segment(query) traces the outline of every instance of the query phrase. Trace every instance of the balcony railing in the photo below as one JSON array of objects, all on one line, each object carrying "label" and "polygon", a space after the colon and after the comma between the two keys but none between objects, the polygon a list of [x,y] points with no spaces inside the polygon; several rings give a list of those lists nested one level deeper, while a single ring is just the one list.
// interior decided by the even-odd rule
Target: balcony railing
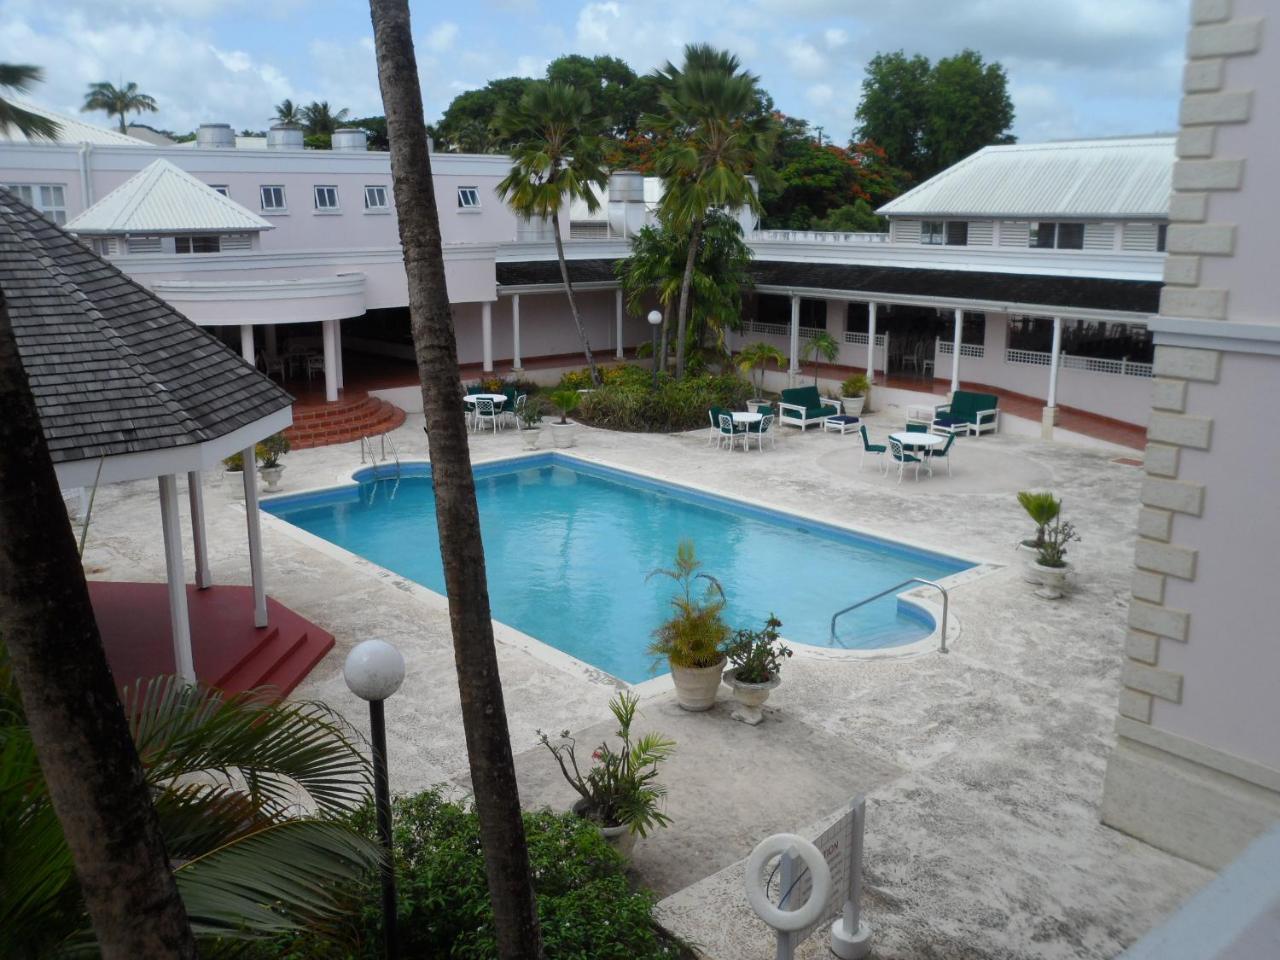
[{"label": "balcony railing", "polygon": [[[755,333],[785,337],[789,336],[790,329],[788,324],[780,324],[757,321],[747,321],[744,326],[747,331]],[[799,330],[800,337],[804,339],[811,339],[822,331],[818,328],[801,326]]]},{"label": "balcony railing", "polygon": [[837,244],[854,243],[887,243],[890,235],[886,232],[858,232],[795,230],[774,230],[754,230],[748,239],[765,242],[792,242]]},{"label": "balcony railing", "polygon": [[[846,330],[843,335],[843,339],[845,343],[867,346],[869,334],[866,332],[858,332]],[[887,334],[876,334],[876,347],[881,348],[885,347],[887,340]]]},{"label": "balcony railing", "polygon": [[[1123,360],[1078,356],[1064,353],[1060,355],[1060,366],[1064,368],[1079,369],[1097,373],[1143,377],[1149,378],[1153,375],[1152,364]],[[1004,362],[1045,366],[1051,365],[1051,354],[1046,352],[1006,349]]]},{"label": "balcony railing", "polygon": [[[981,344],[967,344],[961,343],[960,356],[982,359],[985,355],[985,347]],[[954,342],[940,339],[936,343],[935,354],[940,355],[952,355],[954,351]]]}]

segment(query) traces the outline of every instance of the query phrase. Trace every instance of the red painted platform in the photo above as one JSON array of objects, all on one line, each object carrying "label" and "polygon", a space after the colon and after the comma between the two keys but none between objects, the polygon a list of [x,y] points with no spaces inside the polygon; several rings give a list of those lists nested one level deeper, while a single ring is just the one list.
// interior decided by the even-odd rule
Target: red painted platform
[{"label": "red painted platform", "polygon": [[[203,683],[234,693],[270,685],[283,697],[294,689],[334,645],[334,636],[272,599],[267,599],[268,627],[254,627],[252,590],[249,586],[216,585],[203,590],[187,585],[187,598],[196,676]],[[119,687],[131,686],[139,679],[175,672],[167,587],[164,583],[90,581],[90,597],[113,675]]]}]

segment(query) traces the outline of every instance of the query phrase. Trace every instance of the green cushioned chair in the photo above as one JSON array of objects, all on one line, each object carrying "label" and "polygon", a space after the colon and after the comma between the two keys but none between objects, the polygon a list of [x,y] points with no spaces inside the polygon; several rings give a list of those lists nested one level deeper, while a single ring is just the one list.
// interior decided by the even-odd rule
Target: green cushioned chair
[{"label": "green cushioned chair", "polygon": [[960,433],[976,435],[989,431],[994,432],[998,430],[998,397],[992,394],[958,390],[953,395],[951,403],[935,407],[935,418],[932,425],[935,432]]},{"label": "green cushioned chair", "polygon": [[815,386],[800,387],[785,389],[781,392],[781,399],[778,405],[778,422],[798,426],[803,430],[814,423],[821,424],[826,417],[840,413],[841,407],[839,401],[821,396]]},{"label": "green cushioned chair", "polygon": [[869,453],[881,457],[881,461],[888,448],[883,444],[873,444],[870,442],[868,432],[865,424],[860,426],[859,430],[862,441],[862,452],[860,458],[859,469],[862,469],[865,457]]},{"label": "green cushioned chair", "polygon": [[904,470],[908,464],[915,464],[915,478],[918,483],[919,469],[922,462],[921,457],[905,452],[901,442],[889,436],[890,453],[894,461],[898,462],[898,482],[901,483]]}]

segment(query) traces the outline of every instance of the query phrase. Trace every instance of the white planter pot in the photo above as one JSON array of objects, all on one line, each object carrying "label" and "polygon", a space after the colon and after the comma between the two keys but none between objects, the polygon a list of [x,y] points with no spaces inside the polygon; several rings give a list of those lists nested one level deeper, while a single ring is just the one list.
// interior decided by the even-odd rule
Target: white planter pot
[{"label": "white planter pot", "polygon": [[280,481],[285,468],[282,466],[274,467],[262,467],[260,471],[262,477],[266,484],[266,492],[273,493],[280,491]]},{"label": "white planter pot", "polygon": [[229,487],[230,495],[232,499],[244,500],[245,496],[243,478],[243,471],[236,471],[224,470],[223,475],[223,483]]},{"label": "white planter pot", "polygon": [[524,428],[521,432],[524,450],[536,450],[540,437],[541,428]]},{"label": "white planter pot", "polygon": [[698,712],[709,710],[714,704],[726,661],[722,658],[719,663],[708,667],[678,667],[672,664],[671,669],[676,692],[678,705],[684,710]]},{"label": "white planter pot", "polygon": [[591,823],[602,835],[608,844],[624,857],[629,858],[639,836],[626,826],[609,827],[600,825],[586,816],[587,804],[586,799],[579,799],[572,805],[572,812],[581,818]]},{"label": "white planter pot", "polygon": [[749,399],[746,403],[748,411],[753,412],[757,412],[760,407],[766,407],[771,406],[770,401],[763,399],[755,398],[757,399]]},{"label": "white planter pot", "polygon": [[864,408],[866,397],[841,397],[844,415],[853,416],[861,416]]},{"label": "white planter pot", "polygon": [[554,421],[549,425],[554,446],[558,448],[567,448],[573,446],[577,429],[577,424],[572,422],[562,424]]},{"label": "white planter pot", "polygon": [[731,687],[737,705],[731,714],[732,718],[753,726],[757,725],[763,721],[762,706],[769,698],[771,691],[780,684],[781,678],[777,675],[763,683],[749,683],[740,681],[736,678],[737,668],[731,668],[723,673],[723,682]]},{"label": "white planter pot", "polygon": [[1038,585],[1041,581],[1037,568],[1038,549],[1020,541],[1016,548],[1024,563],[1023,578],[1025,582]]},{"label": "white planter pot", "polygon": [[1036,562],[1034,565],[1036,574],[1039,578],[1040,588],[1036,591],[1036,595],[1044,599],[1057,599],[1062,597],[1069,565],[1065,565],[1061,567],[1049,567]]}]

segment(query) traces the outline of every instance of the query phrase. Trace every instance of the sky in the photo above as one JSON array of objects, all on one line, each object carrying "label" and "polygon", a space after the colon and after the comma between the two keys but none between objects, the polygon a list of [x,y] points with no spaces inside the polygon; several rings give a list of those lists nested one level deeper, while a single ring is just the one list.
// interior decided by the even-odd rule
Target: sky
[{"label": "sky", "polygon": [[[970,47],[1006,66],[1016,113],[1014,132],[1023,141],[1175,131],[1189,0],[569,0],[472,0],[468,3],[410,2],[427,119],[434,122],[457,93],[508,75],[540,76],[547,63],[562,53],[612,54],[644,73],[679,55],[684,43],[707,42],[730,49],[757,75],[784,114],[806,118],[838,144],[849,140],[866,63],[877,52],[900,49],[936,58]],[[360,0],[109,0],[0,0],[0,62],[37,64],[46,75],[31,97],[49,107],[75,113],[91,81],[136,82],[161,108],[141,120],[158,128],[189,132],[202,121],[229,122],[236,128],[265,129],[279,100],[328,100],[334,108],[348,107],[353,117],[381,114],[368,9]]]}]

